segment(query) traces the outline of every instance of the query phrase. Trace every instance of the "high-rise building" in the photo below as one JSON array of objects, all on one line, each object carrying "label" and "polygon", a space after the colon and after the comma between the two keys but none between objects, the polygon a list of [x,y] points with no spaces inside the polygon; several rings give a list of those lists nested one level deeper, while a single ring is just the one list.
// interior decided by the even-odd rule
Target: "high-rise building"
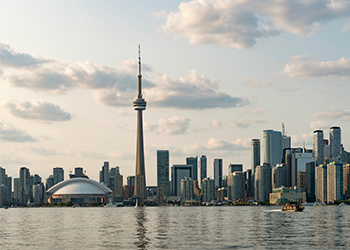
[{"label": "high-rise building", "polygon": [[310,163],[306,163],[306,200],[309,202],[315,202],[316,198],[315,189],[315,166],[314,162],[308,162]]},{"label": "high-rise building", "polygon": [[306,193],[306,171],[297,171],[297,187],[299,187],[303,190],[302,191]]},{"label": "high-rise building", "polygon": [[64,172],[63,168],[59,167],[55,167],[54,169],[53,167],[53,174],[54,180],[54,184],[56,184],[64,180]]},{"label": "high-rise building", "polygon": [[115,177],[118,173],[119,175],[119,166],[117,166],[115,167],[110,169],[109,174],[109,187],[112,191],[113,190],[115,189]]},{"label": "high-rise building", "polygon": [[14,178],[14,193],[13,197],[14,195],[13,199],[14,197],[14,202],[17,203],[21,202],[21,198],[20,183],[20,178]]},{"label": "high-rise building", "polygon": [[8,202],[12,202],[12,177],[8,176],[7,175],[6,180],[7,192],[8,190],[7,194]]},{"label": "high-rise building", "polygon": [[176,164],[178,165],[173,165],[171,168],[171,176],[172,192],[173,196],[180,196],[181,192],[180,193],[181,187],[181,180],[185,178],[186,177],[188,177],[192,179],[192,165]]},{"label": "high-rise building", "polygon": [[6,172],[5,168],[0,167],[0,185],[6,185]]},{"label": "high-rise building", "polygon": [[119,172],[114,178],[115,178],[114,182],[115,184],[114,189],[116,198],[117,197],[123,197],[123,174],[122,176]]},{"label": "high-rise building", "polygon": [[214,159],[214,178],[215,186],[216,188],[220,188],[223,187],[223,183],[222,179],[223,175],[223,169],[222,167],[223,163],[222,159]]},{"label": "high-rise building", "polygon": [[272,191],[272,181],[271,177],[272,175],[272,171],[270,163],[263,163],[265,164],[256,167],[255,180],[255,198],[256,200],[264,202],[269,200],[269,195]]},{"label": "high-rise building", "polygon": [[8,203],[7,200],[7,186],[3,184],[0,184],[0,205],[4,205]]},{"label": "high-rise building", "polygon": [[316,202],[322,202],[326,203],[327,201],[327,165],[324,165],[322,164],[317,167],[315,167],[315,176],[316,198]]},{"label": "high-rise building", "polygon": [[244,199],[245,197],[245,185],[244,180],[245,182],[244,173],[240,172],[233,172],[228,176],[227,185],[228,200]]},{"label": "high-rise building", "polygon": [[341,131],[340,127],[338,127],[334,126],[330,128],[330,156],[331,160],[338,162],[341,162]]},{"label": "high-rise building", "polygon": [[44,196],[43,191],[44,193],[43,187],[44,189],[43,185],[38,184],[34,184],[36,185],[33,185],[33,203],[36,204],[36,203],[41,204],[43,203],[43,198]]},{"label": "high-rise building", "polygon": [[108,187],[109,185],[109,162],[104,162],[103,167],[102,165],[102,170],[100,172],[100,183],[102,183],[106,186]]},{"label": "high-rise building", "polygon": [[323,142],[323,131],[321,130],[315,130],[313,134],[313,157],[315,158],[315,162],[316,166],[323,164],[324,155]]},{"label": "high-rise building", "polygon": [[216,199],[216,194],[215,181],[212,179],[208,178],[204,178],[202,184],[202,201],[205,202],[210,202]]},{"label": "high-rise building", "polygon": [[20,203],[28,203],[26,202],[30,201],[30,192],[31,194],[30,187],[30,176],[29,169],[25,167],[21,167],[20,170]]},{"label": "high-rise building", "polygon": [[270,163],[271,167],[282,163],[282,133],[278,131],[269,130],[265,130],[263,131],[264,145],[264,162],[266,163]]},{"label": "high-rise building", "polygon": [[236,172],[243,172],[243,164],[230,164],[228,168],[229,168],[229,174]]},{"label": "high-rise building", "polygon": [[286,179],[285,181],[286,175],[286,168],[285,164],[277,164],[276,166],[272,168],[272,188],[278,188],[286,185]]},{"label": "high-rise building", "polygon": [[169,151],[167,150],[157,150],[157,188],[163,192],[163,195],[168,196],[170,195],[170,190],[169,171]]},{"label": "high-rise building", "polygon": [[194,187],[192,178],[188,177],[184,177],[184,178],[180,180],[180,189],[179,193],[181,197],[181,204],[183,204],[187,202],[185,201],[190,201],[194,199]]},{"label": "high-rise building", "polygon": [[342,163],[338,163],[334,162],[327,165],[327,201],[328,203],[332,203],[336,200],[343,200],[343,167]]},{"label": "high-rise building", "polygon": [[198,179],[198,158],[197,156],[195,157],[187,157],[186,160],[186,164],[188,165],[192,165],[193,167],[192,179],[195,181],[199,180]]},{"label": "high-rise building", "polygon": [[252,175],[254,175],[256,166],[259,166],[260,164],[260,139],[252,139],[251,144],[251,154],[251,163]]},{"label": "high-rise building", "polygon": [[142,113],[146,108],[146,102],[142,95],[142,83],[141,66],[140,45],[139,47],[139,55],[138,60],[139,58],[138,64],[139,68],[138,83],[138,94],[136,98],[133,103],[134,110],[138,111],[137,112],[137,137],[136,156],[135,179],[135,185],[134,194],[139,200],[140,204],[143,204],[146,198],[146,184],[145,169],[144,152],[143,129],[143,122]]},{"label": "high-rise building", "polygon": [[46,190],[50,189],[53,185],[54,187],[54,179],[53,175],[49,175],[48,179],[47,177],[46,180],[46,184],[45,186]]},{"label": "high-rise building", "polygon": [[343,166],[343,193],[344,199],[350,199],[350,164],[348,164]]},{"label": "high-rise building", "polygon": [[134,187],[135,185],[135,176],[128,176],[127,179],[127,186],[131,186]]},{"label": "high-rise building", "polygon": [[201,155],[199,160],[200,162],[200,181],[202,182],[203,179],[207,177],[207,157],[205,155]]}]

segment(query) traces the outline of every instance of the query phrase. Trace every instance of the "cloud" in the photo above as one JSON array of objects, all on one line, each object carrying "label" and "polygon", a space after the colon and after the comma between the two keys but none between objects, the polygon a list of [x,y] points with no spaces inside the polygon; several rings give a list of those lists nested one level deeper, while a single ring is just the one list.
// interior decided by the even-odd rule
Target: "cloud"
[{"label": "cloud", "polygon": [[168,119],[160,119],[158,123],[159,124],[151,124],[146,126],[146,128],[156,134],[177,135],[186,133],[189,127],[191,119],[180,117],[175,116]]},{"label": "cloud", "polygon": [[265,113],[265,109],[263,108],[257,108],[252,111],[254,114],[261,114]]},{"label": "cloud", "polygon": [[[162,28],[165,33],[172,33],[176,37],[183,37],[189,40],[190,44],[217,44],[240,49],[251,47],[255,44],[257,39],[261,38],[265,38],[278,35],[282,31],[286,31],[298,35],[308,36],[313,35],[323,24],[338,18],[350,16],[350,2],[342,0],[318,0],[298,1],[288,0],[284,1],[276,0],[267,0],[263,1],[249,0],[234,1],[216,0],[195,0],[187,2],[181,2],[178,7],[178,11],[168,13]],[[165,16],[163,10],[157,17]]]},{"label": "cloud", "polygon": [[46,121],[66,121],[71,120],[72,117],[71,114],[63,110],[57,105],[51,103],[40,101],[28,102],[30,101],[16,101],[12,100],[14,101],[10,101],[4,105],[6,111],[17,117],[25,119],[41,120]]},{"label": "cloud", "polygon": [[321,121],[312,121],[310,124],[310,128],[313,130],[322,129],[320,130],[326,129],[330,127],[329,124]]},{"label": "cloud", "polygon": [[342,30],[343,33],[346,33],[350,31],[350,23],[348,23],[345,25],[344,26]]},{"label": "cloud", "polygon": [[337,61],[321,61],[317,62],[312,58],[306,55],[300,55],[296,56],[293,56],[290,62],[286,64],[283,73],[290,77],[339,77],[345,79],[350,79],[350,58],[346,58],[342,57]]},{"label": "cloud", "polygon": [[[3,73],[0,77],[4,82],[11,86],[33,91],[43,92],[53,94],[61,94],[71,89],[78,88],[91,89],[93,92],[93,97],[98,103],[110,106],[131,106],[133,101],[136,96],[137,82],[137,62],[132,60],[128,60],[121,62],[121,67],[115,68],[103,65],[99,65],[88,62],[65,63],[51,60],[35,68],[17,68],[7,65],[4,69]],[[143,72],[146,77],[142,80],[144,97],[150,101],[150,105],[157,107],[184,109],[194,109],[199,110],[213,108],[227,108],[238,107],[246,105],[249,101],[244,98],[234,97],[219,90],[217,80],[198,73],[196,70],[189,70],[185,76],[175,80],[170,79],[165,75],[153,70],[151,66],[143,63],[142,68]]]},{"label": "cloud", "polygon": [[24,130],[17,128],[11,124],[7,124],[0,122],[0,139],[4,141],[17,142],[33,142],[37,141],[37,139],[31,136]]},{"label": "cloud", "polygon": [[44,63],[50,62],[50,60],[48,59],[44,59],[27,54],[23,53],[17,53],[12,50],[9,45],[4,44],[0,42],[0,65],[2,66],[18,68],[27,67],[32,68]]},{"label": "cloud", "polygon": [[302,146],[305,141],[306,146],[307,145],[312,145],[312,133],[305,133],[301,135],[292,135],[291,137],[292,147],[298,147]]},{"label": "cloud", "polygon": [[217,129],[221,129],[223,126],[223,122],[216,120],[212,120],[211,127],[212,128]]},{"label": "cloud", "polygon": [[262,81],[264,80],[252,79],[245,79],[244,83],[249,86],[254,87],[265,87],[273,85],[270,83],[272,82]]},{"label": "cloud", "polygon": [[327,110],[313,114],[312,117],[316,119],[329,120],[339,120],[350,121],[350,110],[344,109],[345,110],[337,109],[331,109]]},{"label": "cloud", "polygon": [[260,124],[266,123],[265,121],[257,120],[252,120],[250,121],[229,121],[229,123],[228,123],[231,127],[238,128],[243,128],[243,129],[247,128]]}]

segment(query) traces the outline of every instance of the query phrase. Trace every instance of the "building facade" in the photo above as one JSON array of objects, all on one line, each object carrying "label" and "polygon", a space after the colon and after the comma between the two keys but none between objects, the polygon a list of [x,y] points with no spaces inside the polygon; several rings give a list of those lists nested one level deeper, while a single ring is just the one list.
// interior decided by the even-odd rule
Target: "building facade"
[{"label": "building facade", "polygon": [[264,130],[263,132],[264,146],[264,162],[266,163],[270,163],[271,167],[282,163],[282,133],[279,131],[268,130]]},{"label": "building facade", "polygon": [[223,173],[223,160],[221,159],[214,159],[214,164],[213,162],[214,168],[214,178],[215,186],[216,188],[220,188],[223,187],[223,179],[222,181]]},{"label": "building facade", "polygon": [[330,128],[330,158],[332,161],[341,162],[341,131],[340,127],[339,127],[334,126]]},{"label": "building facade", "polygon": [[170,195],[170,190],[169,171],[169,151],[167,150],[157,150],[157,187],[159,187],[159,189],[162,189],[163,195],[168,196]]},{"label": "building facade", "polygon": [[330,203],[334,203],[334,201],[339,200],[343,200],[343,164],[334,162],[327,165],[327,202]]},{"label": "building facade", "polygon": [[324,151],[323,146],[324,146],[323,141],[323,136],[324,138],[323,131],[321,130],[315,130],[313,134],[313,158],[314,156],[316,166],[323,164],[324,155]]},{"label": "building facade", "polygon": [[269,195],[272,191],[272,169],[270,164],[268,163],[264,163],[263,165],[257,166],[256,170],[255,179],[255,200],[259,201],[264,202],[269,200]]}]

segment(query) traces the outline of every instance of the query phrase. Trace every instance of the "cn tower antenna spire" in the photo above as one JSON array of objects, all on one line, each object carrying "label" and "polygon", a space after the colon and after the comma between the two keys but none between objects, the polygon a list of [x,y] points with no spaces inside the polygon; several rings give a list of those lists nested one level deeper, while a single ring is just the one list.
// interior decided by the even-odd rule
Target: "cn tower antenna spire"
[{"label": "cn tower antenna spire", "polygon": [[141,67],[141,58],[140,49],[140,45],[138,45],[138,54],[139,52],[138,63],[139,70],[138,79],[138,98],[142,98],[142,82]]}]

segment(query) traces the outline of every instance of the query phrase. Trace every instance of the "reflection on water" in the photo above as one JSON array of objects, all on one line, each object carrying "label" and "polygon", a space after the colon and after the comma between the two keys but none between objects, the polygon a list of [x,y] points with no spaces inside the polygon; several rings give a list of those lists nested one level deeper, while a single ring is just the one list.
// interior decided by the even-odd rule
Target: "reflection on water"
[{"label": "reflection on water", "polygon": [[239,247],[256,248],[288,248],[295,246],[302,249],[317,248],[350,248],[350,223],[350,206],[306,207],[302,213],[288,212],[281,212],[277,206],[265,207],[259,207],[152,207],[96,208],[32,208],[0,209],[0,237],[1,249],[152,249],[156,248],[161,249],[214,249]]},{"label": "reflection on water", "polygon": [[136,207],[134,213],[135,213],[136,223],[137,240],[133,243],[140,249],[146,249],[148,244],[150,240],[148,239],[146,235],[147,233],[147,229],[145,225],[146,221],[147,221],[146,216],[146,208],[144,207]]}]

